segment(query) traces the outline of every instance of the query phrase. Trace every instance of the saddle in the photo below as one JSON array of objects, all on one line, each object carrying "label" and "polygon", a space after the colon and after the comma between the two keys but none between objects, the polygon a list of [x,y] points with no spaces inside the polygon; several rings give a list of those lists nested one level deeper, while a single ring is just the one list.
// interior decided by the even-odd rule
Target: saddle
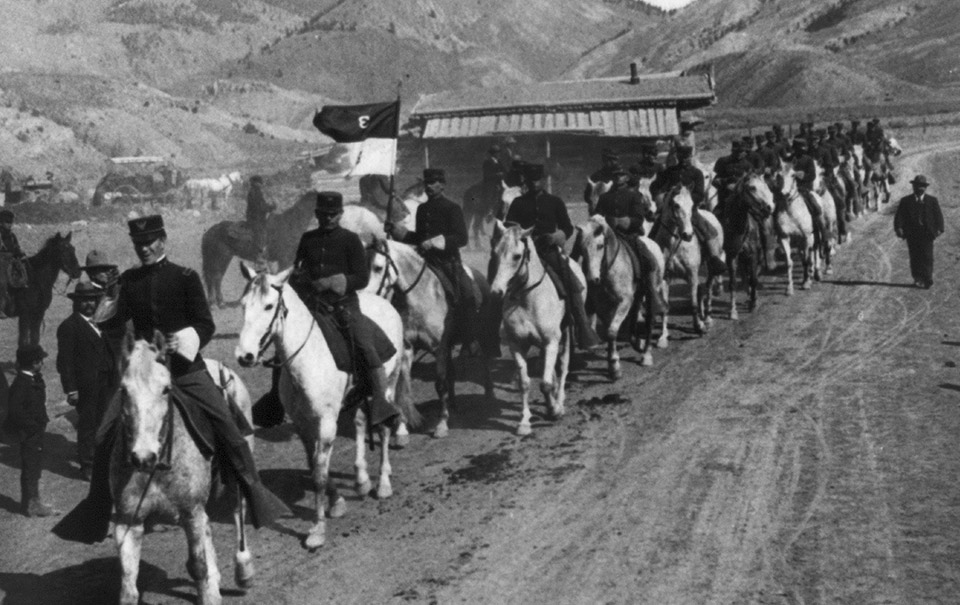
[{"label": "saddle", "polygon": [[[313,315],[330,350],[338,370],[352,374],[358,369],[354,361],[354,345],[345,337],[344,332],[332,314],[320,311],[314,311]],[[374,336],[374,345],[381,359],[389,359],[397,353],[396,348],[380,327],[372,319],[362,314],[355,321],[366,322],[372,327]]]},{"label": "saddle", "polygon": [[[215,451],[216,436],[208,418],[202,409],[196,405],[188,405],[181,384],[174,383],[171,387],[170,400],[173,405],[179,412],[189,433],[204,456],[209,457],[213,455]],[[235,401],[227,395],[225,389],[218,384],[218,388],[226,400],[230,414],[242,435],[247,436],[253,434],[253,429]]]},{"label": "saddle", "polygon": [[[439,264],[427,261],[427,266],[434,274],[440,283],[449,304],[455,308],[459,308],[462,298],[462,289],[457,287]],[[461,278],[466,277],[469,286],[463,286],[471,289],[475,303],[479,305],[483,299],[483,295],[476,281],[467,269],[460,264],[458,270],[462,267],[462,273]]]}]

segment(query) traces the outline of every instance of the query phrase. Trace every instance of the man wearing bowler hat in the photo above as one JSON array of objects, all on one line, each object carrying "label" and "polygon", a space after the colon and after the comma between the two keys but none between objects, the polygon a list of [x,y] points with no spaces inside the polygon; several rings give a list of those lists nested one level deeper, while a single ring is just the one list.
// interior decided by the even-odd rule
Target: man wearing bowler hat
[{"label": "man wearing bowler hat", "polygon": [[97,429],[103,417],[104,411],[116,385],[115,359],[100,329],[92,318],[104,291],[90,282],[81,281],[68,296],[73,302],[73,313],[60,324],[57,330],[57,349],[56,366],[67,402],[77,410],[78,417],[77,434],[77,454],[81,475],[88,481],[92,475]]},{"label": "man wearing bowler hat", "polygon": [[915,286],[926,289],[933,285],[933,244],[935,239],[944,232],[944,222],[940,206],[936,197],[926,194],[929,183],[924,175],[917,175],[911,182],[913,193],[901,199],[895,215],[894,228],[897,237],[905,239],[908,247],[911,274]]},{"label": "man wearing bowler hat", "polygon": [[[340,193],[333,191],[322,191],[317,194],[315,212],[318,222],[318,228],[302,234],[296,253],[291,284],[315,313],[332,314],[348,341],[353,343],[359,369],[365,376],[365,383],[370,389],[367,416],[371,428],[385,423],[392,424],[399,418],[399,409],[385,398],[387,379],[383,364],[383,358],[376,345],[376,324],[361,313],[357,292],[365,287],[369,280],[369,268],[363,244],[357,234],[339,225],[343,212],[343,199]],[[274,372],[275,382],[280,373]]]},{"label": "man wearing bowler hat", "polygon": [[116,296],[116,289],[118,285],[119,277],[118,266],[110,261],[109,256],[104,252],[97,249],[93,249],[86,255],[85,264],[81,269],[86,273],[92,285],[110,296]]},{"label": "man wearing bowler hat", "polygon": [[574,229],[565,205],[561,198],[545,192],[543,188],[544,174],[543,166],[538,164],[527,164],[524,175],[528,191],[513,201],[507,214],[505,222],[519,225],[523,229],[533,228],[532,236],[537,252],[551,272],[559,279],[562,286],[560,294],[566,302],[567,311],[573,319],[576,344],[582,349],[588,349],[599,345],[601,341],[588,320],[584,307],[583,287],[570,268],[567,257],[563,255],[562,248],[565,242],[573,233]]},{"label": "man wearing bowler hat", "polygon": [[[223,395],[207,371],[199,350],[213,337],[215,327],[200,278],[194,270],[173,263],[167,257],[166,248],[167,238],[163,218],[158,214],[128,221],[129,233],[141,266],[127,270],[120,276],[118,296],[102,298],[93,319],[105,329],[113,329],[131,320],[136,338],[152,340],[155,330],[166,336],[169,367],[173,384],[185,405],[198,407],[209,420],[215,435],[216,453],[223,468],[233,474],[249,504],[254,525],[258,528],[291,511],[261,483],[248,445]],[[111,399],[98,432],[89,495],[53,529],[63,539],[91,543],[98,542],[106,537],[113,504],[109,486],[110,453],[117,435],[117,425],[122,407],[119,394]],[[160,460],[158,470],[163,472],[166,461]]]}]

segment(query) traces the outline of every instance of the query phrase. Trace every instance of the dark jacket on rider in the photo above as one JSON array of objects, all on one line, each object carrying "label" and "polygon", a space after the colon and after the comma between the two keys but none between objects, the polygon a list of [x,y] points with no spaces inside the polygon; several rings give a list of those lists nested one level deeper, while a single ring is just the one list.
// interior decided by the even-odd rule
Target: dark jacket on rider
[{"label": "dark jacket on rider", "polygon": [[645,209],[643,199],[639,191],[634,190],[625,187],[612,190],[601,195],[593,214],[603,215],[611,225],[615,226],[615,219],[629,218],[629,226],[625,228],[614,227],[618,232],[636,235],[643,235],[643,225]]},{"label": "dark jacket on rider", "polygon": [[700,169],[692,165],[686,166],[681,163],[667,168],[660,173],[650,186],[651,195],[655,197],[661,193],[665,193],[676,187],[683,185],[687,187],[696,207],[701,208],[706,201],[705,178]]}]

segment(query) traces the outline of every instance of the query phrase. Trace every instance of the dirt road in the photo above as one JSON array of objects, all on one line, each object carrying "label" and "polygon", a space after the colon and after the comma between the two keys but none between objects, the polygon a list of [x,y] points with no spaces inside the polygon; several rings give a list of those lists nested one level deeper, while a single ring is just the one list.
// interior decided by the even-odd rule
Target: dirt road
[{"label": "dirt road", "polygon": [[[653,368],[640,368],[632,351],[625,354],[625,379],[609,384],[598,357],[570,388],[568,416],[555,423],[535,419],[532,437],[513,435],[520,413],[509,364],[501,363],[496,402],[484,402],[478,385],[467,384],[445,441],[414,433],[411,446],[393,455],[395,496],[387,501],[350,499],[348,515],[328,523],[328,544],[316,554],[300,548],[310,504],[302,450],[287,426],[258,432],[257,458],[266,482],[296,508],[297,518],[283,520],[281,532],[263,530],[252,540],[259,583],[245,596],[225,585],[225,603],[852,603],[960,603],[960,448],[957,437],[960,426],[960,328],[953,314],[960,259],[960,178],[956,170],[960,146],[905,140],[895,200],[918,170],[930,177],[944,210],[948,230],[936,245],[936,285],[928,291],[911,288],[904,244],[893,236],[889,209],[856,221],[853,241],[843,246],[828,280],[788,299],[783,274],[765,277],[760,309],[735,323],[726,320],[726,302],[715,305],[720,318],[705,338],[691,336],[687,316],[678,316],[669,349],[656,351]],[[118,574],[111,543],[88,547],[60,542],[47,532],[54,522],[17,517],[15,454],[8,446],[0,449],[0,591],[6,603],[102,603],[117,592]],[[147,536],[140,583],[148,603],[189,603],[194,592],[184,568],[185,540],[177,528]],[[51,424],[43,489],[60,508],[69,508],[84,487],[64,459],[72,454],[74,433],[63,416]],[[207,353],[229,360],[240,323],[240,312],[234,308],[216,314],[219,334]],[[350,443],[341,439],[333,467],[338,481],[350,494]],[[428,416],[435,411],[428,366],[420,366],[416,393]],[[221,564],[229,579],[231,528],[222,522],[214,526]],[[261,369],[241,372],[255,394],[267,387],[268,371]],[[12,358],[9,327],[4,325],[3,356]],[[52,402],[60,395],[52,367],[49,380]],[[48,326],[44,344],[52,351],[52,329]]]}]

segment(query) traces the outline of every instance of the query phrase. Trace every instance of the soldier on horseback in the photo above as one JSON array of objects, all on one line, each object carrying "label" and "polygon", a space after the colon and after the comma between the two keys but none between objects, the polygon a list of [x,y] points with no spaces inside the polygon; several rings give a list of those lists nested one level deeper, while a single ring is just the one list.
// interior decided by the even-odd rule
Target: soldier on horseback
[{"label": "soldier on horseback", "polygon": [[423,179],[428,199],[416,209],[415,231],[408,231],[399,225],[387,225],[386,229],[398,240],[416,246],[428,264],[438,270],[448,283],[444,284],[452,309],[446,321],[460,329],[461,342],[466,346],[478,339],[476,315],[479,311],[479,301],[474,291],[473,281],[464,267],[459,250],[469,242],[464,216],[460,206],[444,195],[446,181],[444,169],[428,168],[423,171]]},{"label": "soldier on horseback", "polygon": [[[198,411],[208,420],[215,435],[215,449],[219,460],[236,478],[248,502],[255,527],[268,525],[281,515],[290,514],[289,509],[262,484],[244,434],[251,431],[250,426],[238,427],[235,414],[207,371],[199,350],[213,337],[215,327],[199,276],[192,270],[171,262],[166,255],[167,237],[162,217],[154,215],[128,221],[130,236],[142,265],[123,272],[117,297],[104,297],[93,318],[105,330],[115,329],[131,320],[136,338],[152,339],[156,330],[166,335],[170,373],[176,394],[185,409]],[[63,539],[91,543],[99,542],[106,537],[113,505],[109,482],[111,453],[116,439],[124,436],[118,432],[123,405],[119,392],[108,405],[98,432],[89,495],[52,530]],[[170,460],[158,460],[158,471],[169,469]]]},{"label": "soldier on horseback", "polygon": [[7,209],[0,209],[0,318],[7,318],[7,311],[13,311],[10,307],[12,300],[12,295],[8,290],[27,286],[28,278],[25,260],[25,254],[21,248],[16,235],[13,231],[14,213]]},{"label": "soldier on horseback", "polygon": [[246,224],[252,234],[255,248],[258,252],[256,261],[263,263],[266,258],[266,225],[268,215],[276,209],[276,204],[267,202],[262,189],[263,180],[261,176],[256,175],[251,178],[246,203]]},{"label": "soldier on horseback", "polygon": [[584,190],[583,197],[589,208],[593,205],[593,184],[611,182],[615,180],[614,170],[620,167],[621,163],[619,158],[610,148],[605,148],[601,150],[601,168],[593,172],[588,178],[588,182]]},{"label": "soldier on horseback", "polygon": [[[677,149],[678,164],[665,169],[650,186],[651,193],[654,197],[666,194],[672,190],[684,185],[690,192],[694,207],[691,217],[691,224],[703,248],[707,250],[708,261],[718,273],[725,270],[722,247],[717,242],[718,234],[701,213],[706,202],[705,178],[701,170],[692,164],[693,149],[687,146],[682,146]],[[747,165],[744,174],[750,169]]]},{"label": "soldier on horseback", "polygon": [[721,218],[726,201],[732,194],[737,184],[744,174],[751,170],[751,165],[746,159],[742,142],[734,139],[731,144],[731,153],[727,156],[719,157],[714,166],[714,177],[713,184],[717,191],[718,202],[714,213]]},{"label": "soldier on horseback", "polygon": [[826,234],[826,227],[823,214],[823,209],[818,201],[814,197],[813,187],[816,176],[816,167],[814,158],[809,154],[806,142],[802,139],[798,138],[793,140],[793,167],[796,174],[797,189],[805,203],[813,221],[815,238],[818,246]]},{"label": "soldier on horseback", "polygon": [[538,164],[526,164],[524,178],[528,191],[512,202],[505,222],[517,224],[524,229],[533,228],[534,243],[540,257],[559,280],[558,290],[566,302],[567,312],[573,317],[576,341],[580,349],[587,349],[597,346],[602,341],[591,326],[584,308],[584,300],[581,286],[569,266],[567,258],[561,251],[566,239],[573,234],[574,229],[563,199],[543,191],[544,167]]}]

